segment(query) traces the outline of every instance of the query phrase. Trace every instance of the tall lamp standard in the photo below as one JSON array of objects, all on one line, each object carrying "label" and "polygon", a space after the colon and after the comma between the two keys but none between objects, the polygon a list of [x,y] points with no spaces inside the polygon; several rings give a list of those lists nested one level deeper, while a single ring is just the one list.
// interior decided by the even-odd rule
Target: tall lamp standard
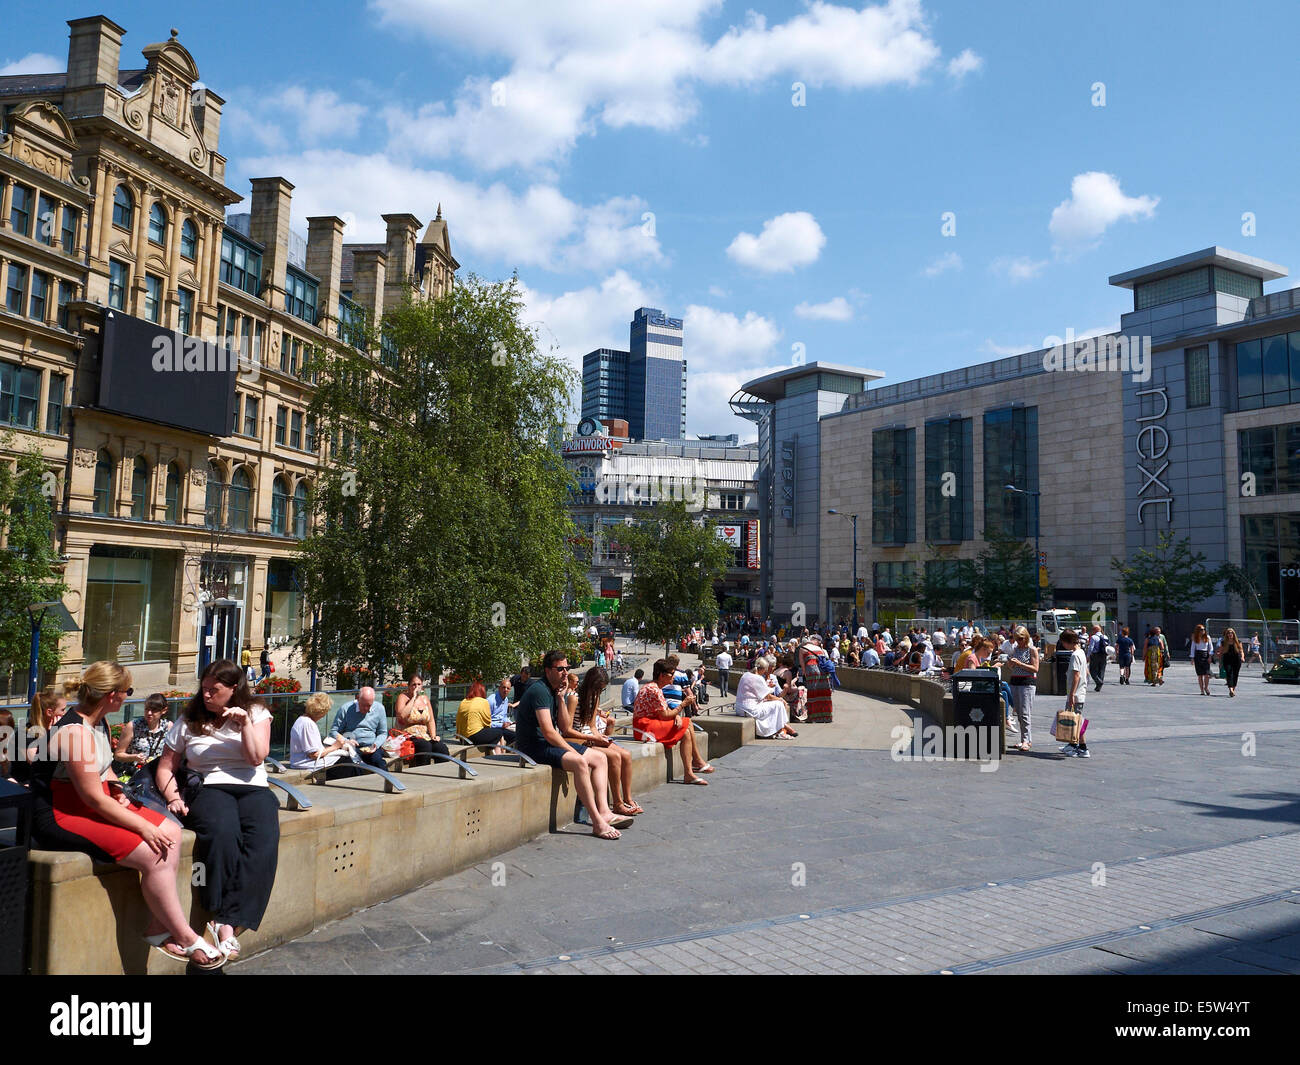
[{"label": "tall lamp standard", "polygon": [[827,511],[828,515],[843,516],[851,519],[853,540],[853,601],[852,622],[853,634],[855,639],[859,628],[859,620],[857,604],[858,591],[857,560],[858,549],[857,544],[857,526],[858,514],[846,515],[833,508]]},{"label": "tall lamp standard", "polygon": [[1015,493],[1033,497],[1034,503],[1034,535],[1035,539],[1034,568],[1034,580],[1036,596],[1036,609],[1041,609],[1041,582],[1038,571],[1040,565],[1041,555],[1039,549],[1039,511],[1040,491],[1032,491],[1020,489],[1013,485],[1007,483],[1005,490]]}]

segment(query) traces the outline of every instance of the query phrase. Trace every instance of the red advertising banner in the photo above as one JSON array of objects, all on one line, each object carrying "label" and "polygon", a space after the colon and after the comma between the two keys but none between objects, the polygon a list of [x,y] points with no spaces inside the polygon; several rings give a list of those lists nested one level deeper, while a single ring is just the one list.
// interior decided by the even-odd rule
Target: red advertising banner
[{"label": "red advertising banner", "polygon": [[746,523],[746,536],[747,568],[756,570],[760,568],[759,529],[759,520],[751,520]]}]

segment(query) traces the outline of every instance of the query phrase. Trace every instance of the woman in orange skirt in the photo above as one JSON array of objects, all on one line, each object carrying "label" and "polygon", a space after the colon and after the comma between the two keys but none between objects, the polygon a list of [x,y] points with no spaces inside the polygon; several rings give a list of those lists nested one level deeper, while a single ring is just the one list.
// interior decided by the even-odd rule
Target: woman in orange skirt
[{"label": "woman in orange skirt", "polygon": [[55,731],[50,751],[55,763],[50,781],[55,821],[60,828],[105,853],[121,865],[141,872],[141,891],[153,916],[144,940],[173,960],[188,961],[202,969],[217,969],[225,962],[222,954],[208,945],[188,924],[181,907],[177,887],[181,839],[181,826],[161,813],[132,804],[122,792],[112,774],[113,751],[101,724],[108,715],[119,710],[132,691],[130,673],[114,663],[96,662],[83,675],[75,718]]},{"label": "woman in orange skirt", "polygon": [[653,682],[642,685],[633,707],[633,722],[634,736],[643,739],[654,739],[667,748],[680,744],[682,753],[683,783],[703,786],[709,783],[698,774],[712,773],[714,768],[702,759],[695,744],[693,728],[690,719],[669,709],[661,688],[672,681],[674,670],[666,659],[655,662]]}]

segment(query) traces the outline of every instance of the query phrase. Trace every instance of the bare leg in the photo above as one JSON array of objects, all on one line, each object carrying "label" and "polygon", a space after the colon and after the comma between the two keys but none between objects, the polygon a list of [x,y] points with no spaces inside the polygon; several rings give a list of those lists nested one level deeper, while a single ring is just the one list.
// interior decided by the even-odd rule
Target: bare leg
[{"label": "bare leg", "polygon": [[632,758],[630,752],[621,747],[617,747],[620,762],[619,773],[625,803],[629,806],[636,806],[632,793]]},{"label": "bare leg", "polygon": [[608,760],[602,749],[590,748],[584,758],[590,768],[592,793],[602,819],[608,822],[612,815],[608,802],[609,776]]},{"label": "bare leg", "polygon": [[690,783],[699,778],[696,770],[703,766],[696,747],[693,729],[689,728],[684,734],[679,746],[679,752],[683,767],[683,777],[685,782]]},{"label": "bare leg", "polygon": [[149,927],[152,935],[165,930],[181,946],[190,946],[199,936],[189,925],[181,907],[177,887],[177,876],[181,838],[181,829],[169,820],[161,827],[172,843],[162,860],[144,842],[118,863],[141,873],[141,892],[153,917]]},{"label": "bare leg", "polygon": [[609,822],[608,809],[603,814],[593,792],[592,767],[583,756],[573,751],[562,756],[561,767],[572,774],[579,799],[592,818],[593,834],[598,835],[615,832]]}]

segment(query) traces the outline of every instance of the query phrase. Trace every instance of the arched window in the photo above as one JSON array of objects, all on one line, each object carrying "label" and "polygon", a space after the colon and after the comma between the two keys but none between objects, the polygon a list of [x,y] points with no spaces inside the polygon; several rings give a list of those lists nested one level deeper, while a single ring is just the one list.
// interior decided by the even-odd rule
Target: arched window
[{"label": "arched window", "polygon": [[186,219],[182,224],[180,236],[180,255],[189,260],[196,260],[197,250],[197,228],[192,220]]},{"label": "arched window", "polygon": [[148,226],[148,238],[150,242],[160,245],[165,244],[167,221],[167,214],[161,203],[156,202],[150,207]]},{"label": "arched window", "polygon": [[180,495],[181,477],[177,464],[173,463],[167,467],[165,486],[166,521],[174,524],[179,522],[180,516]]},{"label": "arched window", "polygon": [[286,483],[282,477],[276,477],[272,486],[271,511],[271,532],[276,535],[286,535],[286,520],[288,509],[288,491]]},{"label": "arched window", "polygon": [[309,504],[309,490],[306,481],[300,481],[294,490],[293,505],[293,535],[298,538],[305,538],[307,530],[307,523]]},{"label": "arched window", "polygon": [[112,220],[114,225],[129,230],[133,227],[134,201],[130,192],[124,184],[119,184],[115,190]]},{"label": "arched window", "polygon": [[136,456],[133,463],[131,489],[132,504],[131,515],[133,519],[142,520],[147,517],[147,501],[148,469],[146,461],[143,456]]},{"label": "arched window", "polygon": [[247,471],[241,467],[233,475],[229,492],[229,523],[232,530],[242,532],[247,531],[249,527],[249,517],[251,494],[251,482]]},{"label": "arched window", "polygon": [[111,457],[106,450],[99,450],[95,469],[94,490],[92,512],[97,515],[106,516],[110,514],[112,492],[113,466]]},{"label": "arched window", "polygon": [[220,466],[215,462],[210,461],[208,467],[205,502],[205,525],[210,528],[218,528],[222,524],[225,487],[224,478]]}]

